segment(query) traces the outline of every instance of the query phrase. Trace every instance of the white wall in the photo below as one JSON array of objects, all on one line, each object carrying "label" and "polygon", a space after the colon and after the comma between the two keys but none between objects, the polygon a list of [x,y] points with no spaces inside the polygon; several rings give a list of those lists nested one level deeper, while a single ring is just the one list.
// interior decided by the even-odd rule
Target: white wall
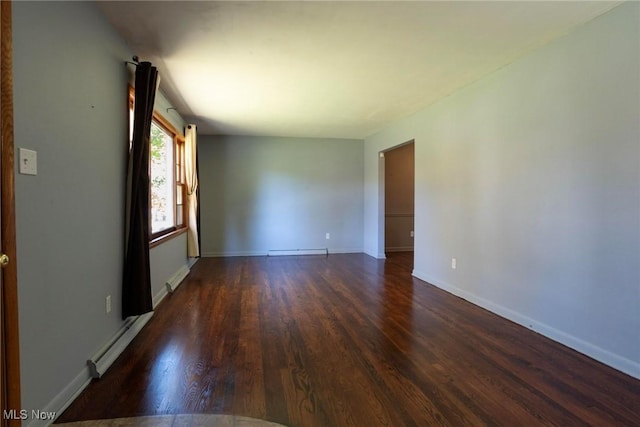
[{"label": "white wall", "polygon": [[[362,140],[305,139],[291,138],[200,136],[199,141],[199,153],[201,205],[202,251],[204,256],[237,255],[263,255],[272,250],[328,248],[330,252],[362,252],[362,236],[363,200],[362,185],[363,175]],[[326,232],[330,233],[330,240],[325,239]]]},{"label": "white wall", "polygon": [[[415,275],[640,378],[640,148],[640,4],[627,3],[534,53],[469,86],[442,101],[365,139],[365,251],[374,256],[380,256],[379,175],[379,151],[415,138],[416,172]],[[457,257],[458,269],[451,270],[451,257]]]},{"label": "white wall", "polygon": [[[21,350],[22,400],[24,409],[58,410],[88,379],[87,360],[109,341],[121,326],[121,292],[124,238],[123,231],[125,171],[128,129],[127,86],[129,73],[123,62],[131,58],[131,53],[108,25],[91,2],[13,2],[15,146],[38,151],[38,176],[16,175],[17,249]],[[151,255],[154,294],[162,290],[170,269],[186,264],[186,244],[184,238],[153,249]],[[105,314],[105,298],[111,294],[113,307],[110,314]],[[158,103],[161,107],[168,102],[160,97]]]},{"label": "white wall", "polygon": [[187,234],[184,233],[150,249],[150,263],[151,285],[154,307],[165,297],[167,292],[166,283],[170,279],[184,267],[189,267],[190,265],[186,255],[187,239]]}]

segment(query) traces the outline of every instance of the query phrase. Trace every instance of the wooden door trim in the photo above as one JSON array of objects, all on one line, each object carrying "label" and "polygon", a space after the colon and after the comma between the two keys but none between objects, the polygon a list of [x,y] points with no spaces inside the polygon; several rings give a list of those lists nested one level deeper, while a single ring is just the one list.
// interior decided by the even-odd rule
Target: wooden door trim
[{"label": "wooden door trim", "polygon": [[[4,329],[4,356],[6,371],[6,401],[7,409],[21,410],[18,310],[17,269],[16,250],[15,209],[14,176],[13,82],[12,67],[12,8],[11,2],[2,0],[0,4],[0,17],[1,21],[0,38],[0,66],[1,70],[0,85],[1,160],[0,183],[2,188],[0,200],[1,244],[2,251],[9,257],[10,262],[2,271]],[[8,425],[20,425],[20,420],[11,420]]]}]

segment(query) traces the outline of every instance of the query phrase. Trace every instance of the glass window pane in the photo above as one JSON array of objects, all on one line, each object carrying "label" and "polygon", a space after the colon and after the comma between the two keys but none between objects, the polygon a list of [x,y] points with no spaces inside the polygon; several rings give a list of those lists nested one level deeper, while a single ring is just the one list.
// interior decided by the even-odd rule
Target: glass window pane
[{"label": "glass window pane", "polygon": [[174,227],[174,210],[173,173],[174,161],[173,138],[160,127],[152,122],[151,131],[150,157],[151,199],[151,230],[153,234]]},{"label": "glass window pane", "polygon": [[131,103],[129,111],[129,150],[131,150],[133,137],[134,119],[134,111],[133,104]]},{"label": "glass window pane", "polygon": [[178,205],[177,208],[176,213],[177,211],[177,223],[176,221],[177,226],[182,226],[184,225],[183,218],[183,207],[182,205]]},{"label": "glass window pane", "polygon": [[176,204],[178,205],[182,205],[183,203],[182,199],[183,197],[183,186],[179,184],[179,185],[176,186]]}]

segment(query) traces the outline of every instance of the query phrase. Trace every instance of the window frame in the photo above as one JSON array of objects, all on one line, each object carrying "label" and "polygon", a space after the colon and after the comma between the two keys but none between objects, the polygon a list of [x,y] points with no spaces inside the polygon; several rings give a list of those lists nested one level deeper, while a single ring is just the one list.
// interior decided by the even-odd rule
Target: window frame
[{"label": "window frame", "polygon": [[[168,134],[172,139],[174,159],[171,176],[173,193],[173,208],[174,212],[173,219],[173,226],[152,234],[151,228],[152,224],[151,219],[152,212],[151,203],[151,190],[149,193],[149,239],[150,249],[187,231],[186,192],[186,185],[184,173],[184,153],[185,137],[163,116],[156,110],[154,110],[152,119],[155,125],[159,127]],[[131,144],[133,124],[131,120],[135,99],[133,86],[129,86],[129,147]],[[150,160],[148,173],[151,177],[151,162]]]}]

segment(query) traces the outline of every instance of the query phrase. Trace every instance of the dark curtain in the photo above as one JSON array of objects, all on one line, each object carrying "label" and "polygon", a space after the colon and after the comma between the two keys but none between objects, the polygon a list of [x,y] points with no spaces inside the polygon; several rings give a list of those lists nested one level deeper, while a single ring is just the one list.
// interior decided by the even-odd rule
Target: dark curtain
[{"label": "dark curtain", "polygon": [[142,62],[137,65],[135,77],[134,121],[132,147],[129,157],[127,194],[128,200],[128,234],[126,238],[126,248],[122,295],[123,319],[132,316],[144,314],[153,310],[151,290],[149,251],[149,222],[150,184],[149,171],[150,133],[158,72],[149,62]]}]

